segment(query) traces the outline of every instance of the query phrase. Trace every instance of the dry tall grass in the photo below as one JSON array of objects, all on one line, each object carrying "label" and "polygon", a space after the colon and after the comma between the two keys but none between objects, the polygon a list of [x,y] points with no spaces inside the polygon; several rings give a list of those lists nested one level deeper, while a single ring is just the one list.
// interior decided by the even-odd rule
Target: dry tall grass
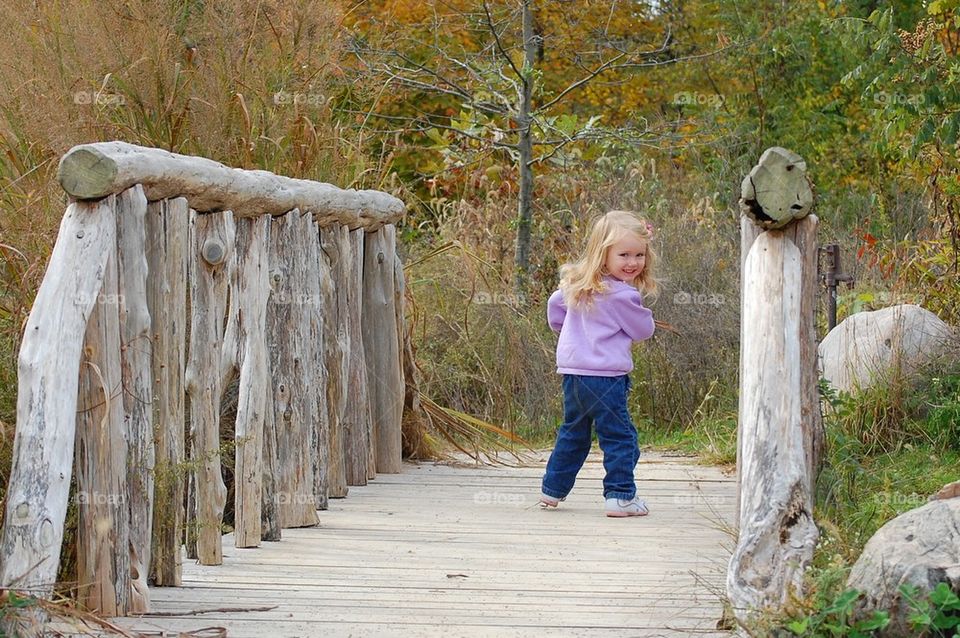
[{"label": "dry tall grass", "polygon": [[545,323],[545,299],[556,288],[558,265],[577,256],[593,216],[615,207],[636,210],[655,225],[657,249],[662,256],[662,293],[650,303],[656,318],[675,326],[679,335],[663,331],[636,348],[632,410],[634,417],[652,427],[676,430],[735,411],[739,328],[739,224],[734,202],[724,202],[705,184],[696,183],[689,173],[666,162],[599,162],[579,169],[541,176],[536,190],[536,215],[532,249],[533,279],[524,299],[512,290],[512,222],[515,216],[513,180],[501,172],[494,181],[482,170],[462,180],[462,191],[435,189],[432,199],[421,204],[442,240],[456,242],[457,248],[419,261],[416,256],[435,250],[433,242],[411,243],[410,289],[418,303],[414,336],[420,353],[427,391],[436,400],[509,427],[536,442],[548,445],[560,416],[560,387],[554,364],[555,339]]},{"label": "dry tall grass", "polygon": [[[224,0],[219,2],[130,0],[63,0],[47,2],[0,1],[4,37],[0,39],[0,352],[0,480],[7,480],[16,403],[16,360],[21,330],[41,280],[67,200],[55,180],[57,159],[74,144],[115,139],[213,158],[233,166],[271,170],[281,174],[333,182],[341,186],[384,187],[386,157],[367,161],[365,132],[352,121],[341,121],[335,113],[338,105],[363,98],[368,89],[362,78],[349,71],[342,28],[342,4],[315,0]],[[68,531],[65,552],[72,546]],[[69,571],[70,556],[61,562]]]},{"label": "dry tall grass", "polygon": [[5,32],[0,42],[0,224],[0,375],[0,421],[9,425],[13,421],[14,361],[19,333],[42,275],[66,201],[55,180],[56,161],[71,145],[114,138],[212,158],[228,164],[332,182],[342,185],[382,186],[385,164],[365,163],[363,131],[347,127],[334,116],[333,106],[367,91],[361,80],[346,72],[340,4],[313,0],[292,2],[234,0],[212,3],[183,0],[176,2],[82,0],[34,3],[2,0],[0,10]]}]

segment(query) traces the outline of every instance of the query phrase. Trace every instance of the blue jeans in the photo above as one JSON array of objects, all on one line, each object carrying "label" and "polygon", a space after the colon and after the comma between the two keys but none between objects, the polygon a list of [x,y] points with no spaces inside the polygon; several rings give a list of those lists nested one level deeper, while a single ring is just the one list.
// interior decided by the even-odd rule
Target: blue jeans
[{"label": "blue jeans", "polygon": [[595,425],[606,471],[603,484],[605,498],[632,499],[636,493],[634,470],[640,456],[636,429],[627,411],[626,399],[631,383],[628,375],[611,377],[563,375],[564,422],[558,431],[555,446],[550,456],[542,483],[542,493],[555,498],[563,498],[571,491],[578,473],[586,459],[591,447],[591,426]]}]

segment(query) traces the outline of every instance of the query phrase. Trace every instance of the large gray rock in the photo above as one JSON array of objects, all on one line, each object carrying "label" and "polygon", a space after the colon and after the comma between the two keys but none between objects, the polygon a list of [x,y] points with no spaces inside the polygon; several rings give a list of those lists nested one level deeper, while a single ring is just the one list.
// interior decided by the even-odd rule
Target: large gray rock
[{"label": "large gray rock", "polygon": [[900,515],[883,526],[868,542],[850,574],[847,585],[861,592],[863,596],[858,600],[857,615],[864,616],[875,610],[887,610],[892,621],[882,635],[887,636],[912,636],[907,620],[910,608],[898,591],[901,585],[908,584],[918,587],[923,594],[927,594],[941,582],[947,582],[954,592],[960,592],[960,497],[946,500],[935,500],[923,506]]},{"label": "large gray rock", "polygon": [[956,340],[953,330],[933,313],[918,306],[909,304],[894,306],[871,312],[863,312],[852,315],[839,324],[824,338],[818,349],[821,373],[833,388],[847,392],[870,387],[877,381],[885,379],[896,370],[908,373],[953,350]]}]

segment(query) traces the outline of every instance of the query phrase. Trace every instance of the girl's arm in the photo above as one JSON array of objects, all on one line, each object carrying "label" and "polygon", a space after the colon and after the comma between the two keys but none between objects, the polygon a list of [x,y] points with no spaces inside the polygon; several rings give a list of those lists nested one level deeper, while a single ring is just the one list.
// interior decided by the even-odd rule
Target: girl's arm
[{"label": "girl's arm", "polygon": [[608,310],[620,327],[634,341],[641,341],[649,338],[654,334],[655,324],[651,311],[643,305],[640,293],[635,290],[631,290],[612,295],[609,299]]},{"label": "girl's arm", "polygon": [[551,296],[548,301],[547,310],[547,318],[550,328],[555,332],[559,333],[563,325],[567,310],[563,298],[561,291],[557,290]]}]

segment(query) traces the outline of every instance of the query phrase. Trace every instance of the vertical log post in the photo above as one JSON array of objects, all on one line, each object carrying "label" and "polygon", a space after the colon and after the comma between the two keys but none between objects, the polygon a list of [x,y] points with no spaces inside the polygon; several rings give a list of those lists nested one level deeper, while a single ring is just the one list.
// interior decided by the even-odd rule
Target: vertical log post
[{"label": "vertical log post", "polygon": [[347,331],[348,354],[347,401],[344,417],[344,449],[347,484],[357,486],[366,485],[371,471],[371,448],[369,404],[367,396],[366,369],[362,332],[363,230],[350,231],[343,227],[339,234],[341,265],[344,276],[342,281],[344,295],[339,301],[338,307],[346,313],[339,316]]},{"label": "vertical log post", "polygon": [[326,403],[328,418],[328,457],[329,461],[327,475],[329,498],[344,498],[348,492],[345,470],[343,420],[346,404],[349,348],[345,326],[340,317],[339,299],[345,292],[344,276],[337,237],[341,226],[320,229],[320,259],[327,276],[321,279],[321,289],[326,317],[324,324],[324,357],[327,374]]},{"label": "vertical log post", "polygon": [[727,592],[737,619],[744,625],[758,610],[781,607],[793,594],[800,594],[804,571],[811,560],[818,533],[812,518],[816,439],[820,428],[816,378],[816,345],[813,327],[816,278],[816,217],[807,217],[813,201],[802,158],[782,148],[769,148],[742,184],[742,269],[740,391],[738,434],[738,542],[731,559],[727,576]]},{"label": "vertical log post", "polygon": [[[77,574],[78,602],[83,608],[105,616],[123,615],[127,613],[132,591],[129,545],[130,541],[130,518],[127,467],[128,442],[124,432],[124,408],[120,354],[121,337],[117,251],[115,244],[111,250],[101,292],[88,322],[84,344],[84,356],[80,369],[76,429],[76,450],[77,496],[79,519],[77,534]],[[116,205],[118,197],[110,196]]]},{"label": "vertical log post", "polygon": [[148,305],[150,314],[153,352],[152,363],[154,386],[153,420],[155,431],[154,500],[151,559],[151,572],[153,583],[158,586],[182,586],[182,562],[181,547],[183,542],[185,479],[185,419],[184,384],[187,325],[186,309],[188,268],[189,208],[186,198],[156,201],[149,205],[146,221],[146,255],[148,262]]},{"label": "vertical log post", "polygon": [[150,563],[154,485],[153,473],[155,462],[153,419],[152,345],[150,335],[150,318],[147,289],[146,228],[147,200],[140,185],[118,194],[118,226],[119,300],[121,339],[122,403],[124,418],[123,430],[128,440],[128,473],[130,520],[129,544],[132,591],[128,612],[133,614],[149,612],[148,574]]},{"label": "vertical log post", "polygon": [[116,240],[114,200],[108,198],[94,203],[74,203],[69,206],[61,222],[60,231],[25,327],[18,362],[17,426],[12,455],[13,462],[5,500],[5,520],[0,548],[0,582],[3,588],[27,591],[47,597],[51,594],[58,570],[72,471],[80,364],[86,327],[102,286],[108,259]]},{"label": "vertical log post", "polygon": [[189,356],[186,375],[186,389],[190,399],[191,439],[191,457],[196,499],[196,523],[197,557],[202,565],[218,565],[222,563],[221,527],[226,495],[226,489],[221,475],[219,417],[222,394],[224,330],[228,288],[231,278],[230,265],[234,263],[232,256],[234,249],[235,229],[231,212],[197,215],[193,218],[191,256],[191,326]]},{"label": "vertical log post", "polygon": [[309,258],[307,270],[307,293],[309,302],[306,306],[310,328],[309,339],[311,346],[313,386],[308,389],[307,397],[313,399],[312,412],[313,417],[312,436],[313,490],[316,510],[328,510],[330,456],[329,452],[330,426],[326,389],[329,383],[329,376],[326,364],[326,323],[334,319],[330,316],[330,307],[324,304],[329,295],[325,291],[331,287],[329,264],[322,256],[319,228],[312,215],[304,215],[302,222],[305,227],[304,235],[310,239],[306,243]]},{"label": "vertical log post", "polygon": [[244,218],[236,222],[236,245],[237,263],[236,284],[231,295],[231,323],[236,326],[236,361],[239,368],[238,404],[235,431],[236,449],[234,479],[235,494],[234,521],[236,547],[246,548],[259,546],[261,541],[261,508],[263,468],[263,442],[264,424],[267,410],[272,410],[272,388],[270,383],[266,334],[267,305],[269,294],[269,271],[268,256],[270,217],[265,215],[254,219]]},{"label": "vertical log post", "polygon": [[816,313],[818,285],[817,260],[818,251],[817,232],[819,221],[816,215],[811,214],[784,228],[785,236],[797,246],[801,255],[801,296],[800,319],[801,413],[801,425],[809,493],[814,497],[825,444],[825,433],[820,411],[818,356],[817,350]]},{"label": "vertical log post", "polygon": [[382,473],[399,473],[402,468],[402,413],[404,400],[395,294],[396,228],[392,225],[387,225],[376,231],[366,233],[364,247],[362,327],[372,427],[376,456],[376,470]]},{"label": "vertical log post", "polygon": [[[279,488],[279,460],[277,456],[277,432],[275,426],[275,415],[276,389],[271,376],[271,387],[268,393],[268,404],[265,413],[261,459],[263,470],[261,476],[262,487],[261,492],[261,540],[275,542],[281,540],[282,532],[280,521]],[[268,371],[271,366],[268,359]]]},{"label": "vertical log post", "polygon": [[[364,229],[395,221],[403,212],[402,202],[383,193],[350,190],[225,167],[214,162],[120,143],[106,143],[73,148],[61,162],[58,177],[67,192],[82,200],[103,200],[70,205],[27,325],[20,352],[17,433],[0,550],[0,587],[50,594],[57,570],[72,469],[70,457],[76,455],[81,524],[78,568],[82,603],[107,616],[149,611],[148,576],[158,585],[180,585],[184,520],[190,515],[196,524],[192,551],[206,565],[222,563],[221,528],[225,492],[220,473],[219,407],[226,378],[240,371],[237,447],[238,545],[256,545],[258,535],[279,537],[279,524],[316,524],[316,507],[325,507],[328,491],[346,494],[345,447],[356,455],[354,472],[362,483],[375,475],[379,437],[373,431],[362,331]],[[297,228],[291,280],[295,282],[292,360],[285,372],[300,383],[290,402],[300,428],[273,428],[273,419],[291,419],[287,411],[267,410],[263,245],[269,220],[254,223],[242,256],[233,255],[234,230],[232,208],[244,219],[299,208],[308,211]],[[316,221],[343,224],[338,254],[347,254],[342,299],[334,285],[330,255],[320,251]],[[396,282],[389,277],[370,298],[392,307],[390,331],[400,332]],[[229,340],[224,333],[229,285],[235,268],[243,268],[232,295],[238,309]],[[321,303],[331,302],[349,323],[341,331],[320,312]],[[184,511],[183,472],[190,469],[191,488],[187,491],[188,511]],[[190,437],[184,437],[184,401],[190,402]],[[334,392],[316,390],[330,385],[328,365],[339,375]],[[192,282],[189,332],[186,320],[186,282]],[[330,491],[332,465],[339,465],[341,476]],[[203,215],[197,216],[185,199],[165,200],[185,194]],[[379,265],[395,261],[378,248]],[[183,343],[190,332],[189,362]],[[260,453],[271,467],[260,470]],[[189,442],[191,463],[183,460]]]},{"label": "vertical log post", "polygon": [[273,220],[270,235],[270,293],[267,318],[271,374],[274,384],[273,396],[274,428],[276,432],[276,459],[279,523],[282,528],[313,526],[318,522],[313,487],[312,436],[314,400],[311,393],[315,391],[311,335],[309,280],[308,272],[310,265],[308,243],[316,244],[316,238],[310,235],[304,223],[311,220],[295,210]]},{"label": "vertical log post", "polygon": [[405,282],[403,265],[398,255],[395,262],[395,286],[397,317],[397,326],[401,347],[400,357],[403,381],[402,443],[404,453],[410,454],[421,449],[423,428],[419,422],[421,408],[419,398],[416,364],[412,346],[412,341],[406,325],[405,314]]}]

